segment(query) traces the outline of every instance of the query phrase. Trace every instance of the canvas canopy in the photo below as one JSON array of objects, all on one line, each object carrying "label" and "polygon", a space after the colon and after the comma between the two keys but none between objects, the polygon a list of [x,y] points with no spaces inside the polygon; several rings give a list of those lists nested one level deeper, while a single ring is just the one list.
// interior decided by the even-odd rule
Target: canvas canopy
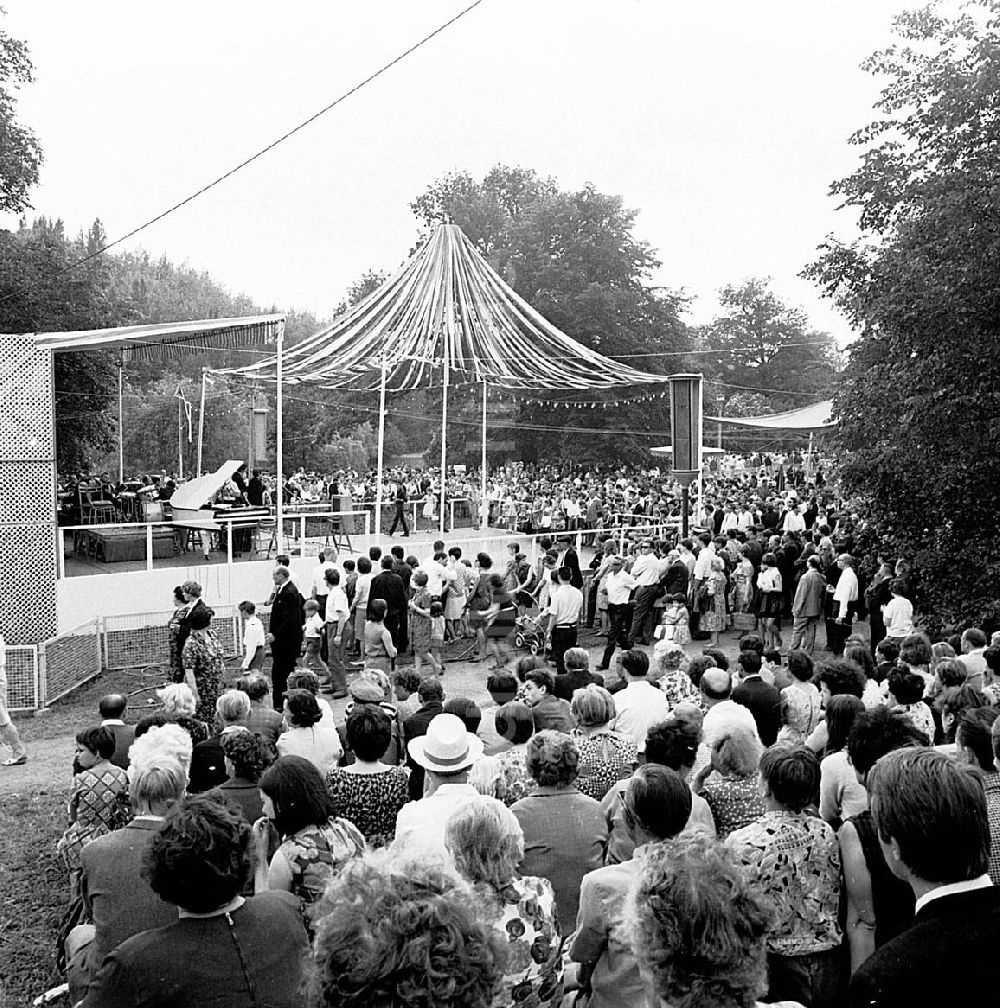
[{"label": "canvas canopy", "polygon": [[826,400],[799,409],[755,417],[738,417],[708,416],[704,420],[761,429],[810,431],[834,427],[837,423],[832,419],[833,407],[833,400]]},{"label": "canvas canopy", "polygon": [[[327,327],[284,351],[282,379],[284,383],[310,383],[329,388],[379,389],[384,361],[387,391],[405,391],[434,385],[473,382],[513,389],[560,389],[593,390],[616,386],[665,382],[665,376],[642,372],[605,357],[575,341],[545,319],[501,279],[456,224],[443,224],[394,276]],[[259,380],[277,379],[276,356],[230,372]]]}]

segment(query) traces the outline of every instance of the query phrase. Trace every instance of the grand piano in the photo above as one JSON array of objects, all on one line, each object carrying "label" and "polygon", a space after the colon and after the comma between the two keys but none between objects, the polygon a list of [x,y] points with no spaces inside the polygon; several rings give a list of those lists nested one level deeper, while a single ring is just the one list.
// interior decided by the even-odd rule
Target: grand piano
[{"label": "grand piano", "polygon": [[244,506],[225,501],[216,501],[219,492],[243,463],[239,460],[229,460],[213,473],[202,476],[178,486],[170,500],[173,526],[178,529],[198,532],[203,552],[208,556],[213,535],[219,534],[219,549],[225,549],[228,536],[227,528],[231,523],[233,530],[234,553],[248,552],[253,530],[259,529],[262,522],[270,518],[270,509],[266,507]]}]

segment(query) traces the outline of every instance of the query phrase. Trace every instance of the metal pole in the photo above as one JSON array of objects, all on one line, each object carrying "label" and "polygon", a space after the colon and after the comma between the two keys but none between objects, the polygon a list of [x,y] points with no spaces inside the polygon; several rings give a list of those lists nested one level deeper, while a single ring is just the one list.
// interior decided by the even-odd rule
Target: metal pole
[{"label": "metal pole", "polygon": [[283,373],[283,355],[284,323],[282,320],[277,327],[276,352],[276,461],[277,477],[275,491],[276,519],[276,537],[277,553],[283,553],[281,539],[283,532]]},{"label": "metal pole", "polygon": [[178,451],[179,453],[178,478],[183,480],[183,398],[178,398]]},{"label": "metal pole", "polygon": [[446,435],[448,404],[449,365],[449,350],[446,345],[443,363],[443,388],[441,434],[441,472],[439,532],[444,533],[446,524],[445,515],[446,458]]},{"label": "metal pole", "polygon": [[208,368],[203,366],[202,376],[198,428],[197,465],[196,476],[200,476],[203,472],[203,442],[205,409],[207,376]]},{"label": "metal pole", "polygon": [[681,539],[687,539],[689,530],[689,488],[687,484],[683,484],[681,488],[681,507],[682,511],[681,518]]},{"label": "metal pole", "polygon": [[481,529],[488,529],[489,506],[487,484],[487,384],[484,380],[482,392],[482,440],[481,463],[481,502],[480,507]]},{"label": "metal pole", "polygon": [[374,534],[376,539],[380,538],[383,500],[383,488],[384,478],[383,471],[385,420],[386,416],[386,395],[387,373],[386,359],[384,353],[381,362],[380,387],[378,431],[377,456],[377,475],[376,502],[374,520]]},{"label": "metal pole", "polygon": [[121,485],[124,481],[124,451],[123,440],[124,436],[123,417],[123,358],[120,356],[118,360],[118,424],[119,456],[119,482]]}]

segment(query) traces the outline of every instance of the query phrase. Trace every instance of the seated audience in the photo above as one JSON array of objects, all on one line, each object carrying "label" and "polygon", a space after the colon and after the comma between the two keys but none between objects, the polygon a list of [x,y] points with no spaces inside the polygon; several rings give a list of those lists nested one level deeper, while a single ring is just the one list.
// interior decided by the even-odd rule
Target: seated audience
[{"label": "seated audience", "polygon": [[251,711],[244,724],[251,733],[258,734],[273,748],[286,728],[282,714],[274,709],[266,701],[270,689],[267,679],[257,671],[237,680],[236,688],[246,693],[250,701]]},{"label": "seated audience", "polygon": [[[347,861],[365,851],[365,838],[347,819],[336,817],[322,778],[312,761],[294,755],[281,757],[262,775],[260,783],[264,815],[254,823],[255,855],[254,887],[257,893],[268,891],[290,892],[299,898],[307,927],[316,919],[314,905],[322,895],[329,881]],[[269,821],[273,824],[282,842],[267,864],[267,840]]]},{"label": "seated audience", "polygon": [[748,729],[759,740],[756,721],[749,709],[731,700],[732,682],[729,672],[721,668],[711,668],[706,670],[701,679],[702,704],[706,710],[702,731],[704,745],[710,749],[714,748],[718,742],[734,728],[741,727]]},{"label": "seated audience", "polygon": [[563,657],[565,672],[555,676],[555,680],[553,692],[556,697],[568,701],[572,701],[575,690],[582,689],[593,683],[600,686],[604,686],[604,679],[599,673],[590,671],[590,659],[589,652],[583,647],[574,647],[567,650]]},{"label": "seated audience", "polygon": [[219,736],[236,731],[247,731],[246,725],[251,713],[251,706],[249,698],[244,692],[234,689],[230,689],[223,692],[216,701],[216,717],[215,722]]},{"label": "seated audience", "polygon": [[314,695],[307,690],[289,688],[284,699],[284,716],[290,728],[279,737],[276,748],[281,757],[294,755],[308,759],[322,775],[337,767],[343,754],[343,750],[339,736],[333,723],[323,723],[321,711]]},{"label": "seated audience", "polygon": [[180,763],[170,757],[152,757],[130,773],[129,792],[134,817],[125,827],[95,839],[82,848],[80,858],[82,867],[81,888],[87,923],[77,925],[70,931],[66,944],[67,976],[72,1004],[76,1004],[83,996],[107,955],[125,940],[142,931],[164,926],[176,920],[177,908],[165,902],[151,889],[143,871],[144,855],[154,835],[161,828],[167,811],[184,796],[186,774]]},{"label": "seated audience", "polygon": [[227,778],[216,788],[217,792],[240,808],[247,822],[253,825],[263,814],[259,785],[260,776],[271,762],[271,756],[260,737],[244,729],[221,735],[221,741]]},{"label": "seated audience", "polygon": [[786,744],[804,744],[822,719],[822,702],[819,690],[813,681],[814,669],[812,658],[805,651],[793,651],[788,654],[787,667],[792,681],[780,691],[782,706],[782,725],[777,737],[778,742]]},{"label": "seated audience", "polygon": [[320,908],[321,918],[311,956],[305,1003],[309,1008],[383,1008],[390,1005],[444,1008],[491,1008],[507,962],[507,941],[498,937],[491,923],[482,919],[481,908],[469,885],[454,870],[437,861],[415,860],[405,852],[393,849],[373,852],[349,864],[332,883]]},{"label": "seated audience", "polygon": [[200,1008],[209,1004],[219,1008],[245,1008],[249,1005],[295,1008],[300,1005],[304,956],[309,946],[295,900],[287,893],[269,892],[246,899],[239,895],[250,869],[251,829],[237,812],[209,796],[192,796],[177,802],[167,813],[161,829],[155,832],[144,858],[150,888],[165,902],[175,906],[179,915],[172,923],[131,936],[107,956],[84,1001],[84,1008]]},{"label": "seated audience", "polygon": [[634,848],[633,859],[592,870],[582,878],[579,911],[569,957],[583,965],[591,993],[588,1008],[616,1008],[620,1005],[643,1005],[645,993],[634,948],[624,927],[628,897],[649,848],[677,836],[684,828],[690,816],[692,804],[691,792],[680,776],[663,766],[645,765],[638,769],[628,782],[622,803],[627,826]]},{"label": "seated audience", "polygon": [[906,714],[911,720],[916,728],[925,734],[928,744],[933,744],[935,737],[935,732],[933,718],[929,707],[922,699],[926,685],[925,678],[906,667],[899,667],[888,676],[888,689],[891,702],[894,708]]},{"label": "seated audience", "polygon": [[187,683],[180,682],[168,684],[156,692],[162,704],[162,712],[168,719],[173,720],[183,716],[194,717],[197,706],[197,702],[193,691]]},{"label": "seated audience", "polygon": [[502,774],[500,799],[510,807],[533,790],[534,783],[528,772],[526,758],[528,744],[534,733],[534,721],[531,708],[525,703],[514,701],[506,704],[497,710],[494,721],[497,733],[508,741],[508,747],[498,754],[497,759]]},{"label": "seated audience", "polygon": [[781,695],[774,686],[765,682],[761,676],[762,658],[756,651],[742,650],[736,659],[739,671],[739,685],[734,688],[731,695],[733,701],[747,708],[753,716],[761,742],[765,747],[773,744],[777,737],[781,724]]},{"label": "seated audience", "polygon": [[374,703],[357,703],[347,716],[346,733],[348,748],[354,753],[355,762],[329,771],[326,777],[326,786],[330,795],[334,814],[352,822],[365,837],[369,846],[373,848],[388,845],[394,837],[397,813],[408,800],[408,771],[406,767],[388,765],[381,760],[391,740],[392,722],[384,710]]},{"label": "seated audience", "polygon": [[835,834],[828,824],[805,811],[816,802],[820,781],[820,764],[816,754],[805,746],[775,746],[765,752],[760,761],[760,778],[766,812],[755,822],[733,832],[726,840],[754,888],[773,903],[777,917],[767,938],[768,992],[769,1000],[791,999],[816,1008],[834,1008],[841,1004],[843,971],[840,950],[842,937],[839,920],[840,858]]},{"label": "seated audience", "polygon": [[658,685],[666,698],[668,711],[672,712],[680,703],[687,702],[699,703],[699,689],[693,683],[688,673],[690,665],[682,646],[671,643],[653,654],[659,674]]},{"label": "seated audience", "polygon": [[501,671],[490,675],[485,686],[493,703],[481,708],[481,719],[478,735],[483,740],[485,756],[493,756],[511,747],[511,742],[497,731],[495,719],[496,714],[504,704],[515,700],[518,686],[517,679],[509,673]]},{"label": "seated audience", "polygon": [[845,820],[866,810],[868,806],[867,792],[858,779],[846,750],[847,739],[859,714],[865,710],[864,701],[849,695],[842,695],[831,698],[827,705],[826,718],[828,729],[828,738],[826,753],[821,762],[819,814],[836,831]]},{"label": "seated audience", "polygon": [[494,798],[481,796],[467,801],[451,813],[446,826],[445,843],[460,874],[471,882],[481,918],[492,921],[494,930],[507,947],[508,959],[499,990],[494,995],[492,1008],[514,1008],[527,1002],[543,1008],[559,1008],[563,995],[563,974],[562,945],[554,890],[546,878],[517,875],[517,867],[523,858],[524,842],[520,825],[510,810]]},{"label": "seated audience", "polygon": [[733,831],[748,825],[763,815],[765,808],[758,786],[758,769],[763,749],[754,729],[744,724],[738,724],[731,727],[721,736],[715,739],[711,751],[711,761],[697,775],[692,785],[694,791],[705,799],[711,812],[719,839],[725,839]]},{"label": "seated audience", "polygon": [[882,848],[891,872],[910,886],[917,902],[914,923],[873,953],[853,974],[850,991],[852,1006],[877,1005],[887,1008],[911,1008],[916,1005],[969,1005],[981,1003],[995,984],[992,956],[1000,942],[1000,890],[992,885],[988,873],[990,835],[985,792],[976,772],[948,756],[927,748],[895,750],[880,759],[869,776],[872,814]]},{"label": "seated audience", "polygon": [[555,677],[548,669],[535,668],[525,674],[525,701],[531,709],[536,732],[546,729],[568,733],[572,731],[575,725],[569,702],[554,695]]},{"label": "seated audience", "polygon": [[625,652],[621,660],[622,671],[626,674],[628,681],[625,688],[615,693],[614,700],[616,713],[610,728],[619,733],[631,737],[636,744],[638,753],[643,754],[649,727],[666,719],[669,713],[667,696],[648,679],[649,659],[644,652],[632,649]]},{"label": "seated audience", "polygon": [[575,921],[577,913],[580,881],[585,873],[603,864],[608,829],[598,802],[580,792],[574,784],[578,773],[579,752],[573,738],[563,733],[545,730],[533,735],[528,745],[526,761],[528,771],[535,784],[534,792],[512,805],[512,811],[520,823],[524,834],[524,858],[520,867],[521,874],[545,876],[552,884],[556,895],[560,921]]},{"label": "seated audience", "polygon": [[107,728],[114,734],[116,743],[114,752],[110,759],[112,764],[126,771],[129,766],[129,749],[135,737],[135,727],[125,724],[124,719],[127,708],[127,697],[119,693],[105,695],[101,698],[98,705],[102,720],[100,725]]},{"label": "seated audience", "polygon": [[574,692],[571,704],[572,714],[578,726],[572,733],[577,745],[579,756],[577,787],[584,794],[600,802],[614,783],[630,777],[638,761],[636,745],[632,737],[609,730],[609,723],[616,715],[616,701],[601,685],[591,684]]},{"label": "seated audience", "polygon": [[704,836],[691,835],[669,843],[648,846],[632,901],[631,933],[632,944],[644,974],[651,979],[652,993],[660,1005],[672,1008],[751,1008],[766,988],[767,961],[765,943],[774,922],[773,904],[749,881],[729,849]]},{"label": "seated audience", "polygon": [[[425,735],[432,720],[443,712],[444,690],[442,683],[437,677],[429,677],[421,682],[418,688],[418,695],[420,706],[417,711],[403,722],[403,741],[408,751],[410,743],[415,739]],[[415,800],[422,798],[424,791],[424,770],[407,754],[407,764],[410,770],[409,787],[409,796]]]},{"label": "seated audience", "polygon": [[432,719],[425,733],[411,740],[408,747],[410,759],[424,771],[424,786],[423,797],[402,806],[397,814],[394,847],[400,850],[439,855],[445,851],[444,842],[445,825],[450,814],[461,804],[478,793],[468,781],[469,769],[482,754],[482,741],[468,732],[460,719],[453,714],[441,713]]},{"label": "seated audience", "polygon": [[[850,695],[862,699],[866,684],[864,672],[856,663],[841,659],[830,659],[819,664],[816,676],[819,685],[822,702],[825,708],[831,697],[839,695]],[[820,754],[825,752],[828,740],[828,727],[824,719],[816,727],[806,741],[806,745],[814,752]]]}]

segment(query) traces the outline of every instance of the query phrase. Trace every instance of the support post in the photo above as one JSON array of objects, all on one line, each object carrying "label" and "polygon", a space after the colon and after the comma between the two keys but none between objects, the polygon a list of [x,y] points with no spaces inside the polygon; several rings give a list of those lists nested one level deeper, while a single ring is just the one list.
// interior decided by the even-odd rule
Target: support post
[{"label": "support post", "polygon": [[488,527],[489,508],[487,474],[487,384],[484,380],[482,392],[482,440],[481,463],[481,491],[480,514],[480,528],[485,531]]},{"label": "support post", "polygon": [[178,478],[183,480],[183,399],[179,397],[178,400]]},{"label": "support post", "polygon": [[205,409],[207,376],[208,368],[203,366],[202,373],[198,428],[197,461],[196,477],[201,476],[203,472],[203,444]]},{"label": "support post", "polygon": [[447,454],[446,437],[448,405],[449,367],[449,349],[446,344],[443,361],[443,387],[441,433],[441,478],[439,512],[439,533],[444,534],[446,524],[445,511],[446,483],[446,460]]},{"label": "support post", "polygon": [[681,538],[684,539],[688,537],[689,531],[689,487],[686,483],[681,485]]},{"label": "support post", "polygon": [[118,359],[118,424],[119,484],[124,483],[124,453],[123,398],[123,357],[120,355]]},{"label": "support post", "polygon": [[385,432],[387,368],[385,354],[383,353],[380,368],[380,383],[377,458],[377,476],[376,499],[374,522],[374,533],[376,540],[380,537],[382,516],[384,475],[383,471],[384,457],[384,436]]},{"label": "support post", "polygon": [[281,541],[283,533],[283,357],[284,321],[278,324],[276,344],[276,465],[277,475],[275,491],[276,519],[276,544],[278,554],[283,553]]}]

